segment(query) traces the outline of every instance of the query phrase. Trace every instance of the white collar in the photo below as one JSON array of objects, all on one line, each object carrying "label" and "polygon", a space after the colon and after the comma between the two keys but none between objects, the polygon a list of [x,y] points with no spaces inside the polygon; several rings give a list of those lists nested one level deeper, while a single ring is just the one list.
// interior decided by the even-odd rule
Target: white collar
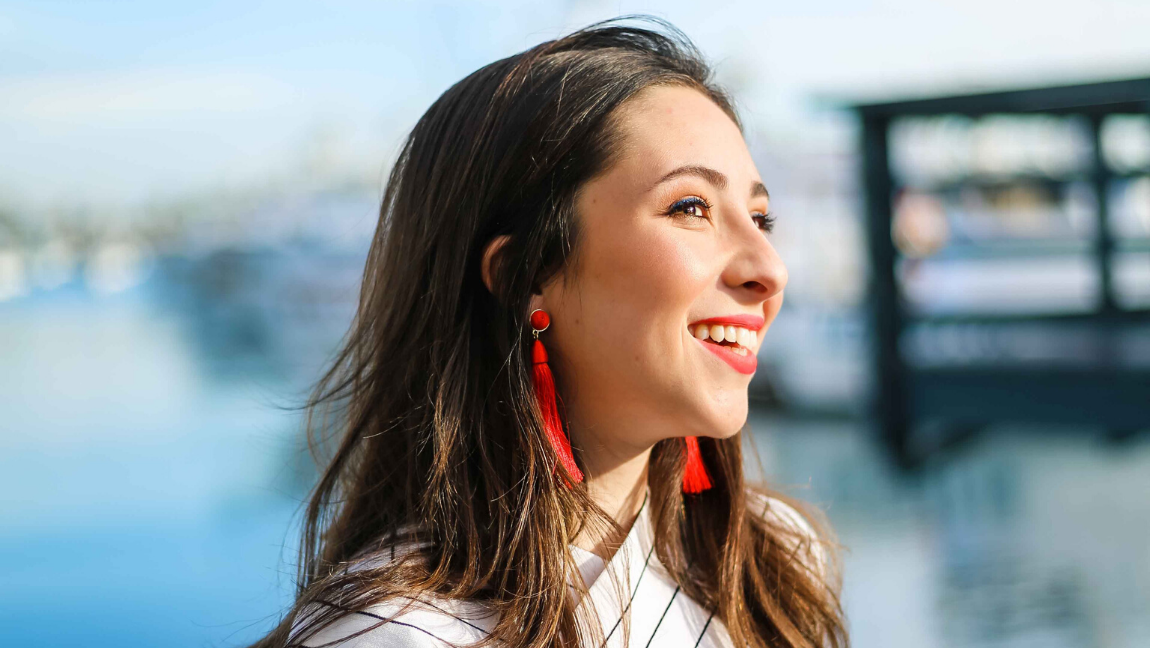
[{"label": "white collar", "polygon": [[[574,545],[568,545],[578,567],[584,582],[588,588],[593,588],[595,583],[599,582],[599,577],[605,573],[609,564],[613,565],[612,569],[617,575],[630,574],[630,569],[625,563],[634,556],[641,555],[645,561],[653,546],[653,531],[649,515],[648,496],[645,496],[634,521],[623,543],[609,561],[592,552]],[[606,576],[610,580],[610,573]]]},{"label": "white collar", "polygon": [[[580,604],[580,614],[586,619],[598,619],[604,638],[603,646],[612,648],[625,646],[624,616],[629,614],[629,646],[670,646],[697,647],[730,645],[723,625],[714,619],[714,615],[684,593],[663,567],[654,549],[654,533],[647,500],[645,500],[624,542],[609,561],[604,564],[602,559],[595,555],[601,565],[599,574],[591,580],[587,596]],[[590,552],[572,550],[578,560]],[[588,561],[579,563],[581,573],[588,574],[583,568]]]},{"label": "white collar", "polygon": [[[589,632],[587,636],[606,637],[588,648],[622,648],[627,645],[666,648],[729,648],[731,644],[725,628],[715,615],[685,594],[662,566],[655,551],[648,503],[646,499],[624,541],[609,562],[589,552],[572,547],[585,582],[590,582],[587,595],[578,605],[581,622],[598,623],[603,633]],[[396,620],[402,615],[402,625],[381,626],[380,632],[410,632],[428,633],[452,642],[467,643],[482,639],[493,627],[497,619],[484,605],[470,601],[421,601],[414,609],[405,609],[403,603],[391,600],[370,608],[351,621],[363,622],[382,619]],[[334,626],[323,634],[324,640],[348,635],[360,627]]]}]

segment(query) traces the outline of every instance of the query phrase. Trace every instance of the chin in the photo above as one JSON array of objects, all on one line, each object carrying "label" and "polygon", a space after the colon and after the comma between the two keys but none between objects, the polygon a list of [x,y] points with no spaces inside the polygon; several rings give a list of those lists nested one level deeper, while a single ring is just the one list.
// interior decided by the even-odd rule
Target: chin
[{"label": "chin", "polygon": [[744,417],[735,425],[717,429],[717,433],[706,435],[712,438],[721,439],[727,439],[732,437],[739,433],[743,428],[746,422],[746,417]]},{"label": "chin", "polygon": [[736,399],[717,411],[713,410],[704,417],[705,422],[700,427],[700,431],[695,435],[719,439],[726,439],[734,436],[742,430],[746,423],[748,416],[748,403],[745,393],[741,399]]},{"label": "chin", "polygon": [[[747,422],[749,410],[749,396],[746,388],[724,386],[705,391],[680,389],[664,392],[659,398],[644,403],[644,410],[655,417],[658,423],[654,428],[665,431],[661,438],[691,436],[721,439],[733,437],[741,431]],[[677,406],[668,407],[669,403]]]}]

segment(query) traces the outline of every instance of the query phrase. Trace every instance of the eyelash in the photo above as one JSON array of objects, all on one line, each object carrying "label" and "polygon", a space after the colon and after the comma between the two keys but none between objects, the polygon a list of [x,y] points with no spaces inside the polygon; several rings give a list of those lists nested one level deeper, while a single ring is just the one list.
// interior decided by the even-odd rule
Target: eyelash
[{"label": "eyelash", "polygon": [[[677,201],[668,209],[665,215],[670,216],[680,213],[685,213],[684,209],[694,206],[701,206],[709,210],[713,206],[703,198],[692,196]],[[774,224],[777,218],[769,212],[765,214],[756,213],[752,216],[759,228],[763,231],[769,233],[773,232]],[[699,218],[708,218],[703,216],[695,216]]]}]

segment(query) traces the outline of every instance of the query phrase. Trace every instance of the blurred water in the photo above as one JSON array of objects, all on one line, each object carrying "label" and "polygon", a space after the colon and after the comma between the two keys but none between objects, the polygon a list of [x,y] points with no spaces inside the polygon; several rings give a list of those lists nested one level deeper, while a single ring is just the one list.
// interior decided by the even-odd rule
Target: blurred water
[{"label": "blurred water", "polygon": [[[298,258],[258,256],[211,260],[209,273],[193,261],[163,261],[148,281],[124,293],[95,297],[76,282],[0,304],[0,591],[0,646],[238,646],[265,631],[291,596],[293,515],[312,475],[299,449],[299,414],[279,406],[295,403],[342,332],[355,291],[336,297],[321,286],[286,306],[266,281],[247,286],[236,277],[281,277],[279,285],[309,285],[276,267],[310,267],[309,276],[331,275],[338,284],[359,261],[306,266]],[[890,471],[865,427],[854,421],[788,419],[757,410],[751,421],[767,475],[788,491],[826,507],[847,553],[845,598],[856,646],[1085,646],[1131,648],[1150,645],[1150,443],[1136,440],[1120,446],[1101,444],[1090,430],[1001,429],[912,479]]]},{"label": "blurred water", "polygon": [[289,524],[308,475],[295,448],[299,416],[282,408],[299,389],[281,375],[247,369],[228,376],[200,357],[190,322],[157,306],[147,287],[112,297],[95,298],[76,286],[2,306],[0,319],[0,557],[0,646],[181,646],[232,645],[252,637],[289,598],[292,581]]},{"label": "blurred water", "polygon": [[852,422],[786,420],[757,412],[751,415],[765,469],[774,484],[825,509],[846,550],[844,597],[856,646],[1041,646],[1140,647],[1150,644],[1150,445],[1144,440],[1118,445],[1103,443],[1096,430],[992,427],[987,436],[928,467],[921,476],[906,477],[890,470],[868,435]]}]

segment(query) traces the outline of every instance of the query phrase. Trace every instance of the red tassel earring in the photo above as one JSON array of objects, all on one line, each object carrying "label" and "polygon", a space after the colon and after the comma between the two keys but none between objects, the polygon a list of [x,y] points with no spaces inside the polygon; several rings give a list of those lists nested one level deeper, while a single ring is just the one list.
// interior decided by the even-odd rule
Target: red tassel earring
[{"label": "red tassel earring", "polygon": [[712,487],[712,484],[703,461],[697,437],[688,435],[685,439],[685,453],[686,463],[683,477],[682,492],[690,494],[697,494]]},{"label": "red tassel earring", "polygon": [[557,409],[555,389],[552,373],[547,362],[548,358],[544,346],[538,338],[540,333],[547,329],[550,323],[549,315],[543,309],[536,309],[530,315],[530,322],[534,339],[532,351],[533,376],[535,395],[543,417],[545,432],[561,463],[573,481],[577,483],[583,481],[584,475],[575,463],[569,441],[563,430],[562,423]]}]

